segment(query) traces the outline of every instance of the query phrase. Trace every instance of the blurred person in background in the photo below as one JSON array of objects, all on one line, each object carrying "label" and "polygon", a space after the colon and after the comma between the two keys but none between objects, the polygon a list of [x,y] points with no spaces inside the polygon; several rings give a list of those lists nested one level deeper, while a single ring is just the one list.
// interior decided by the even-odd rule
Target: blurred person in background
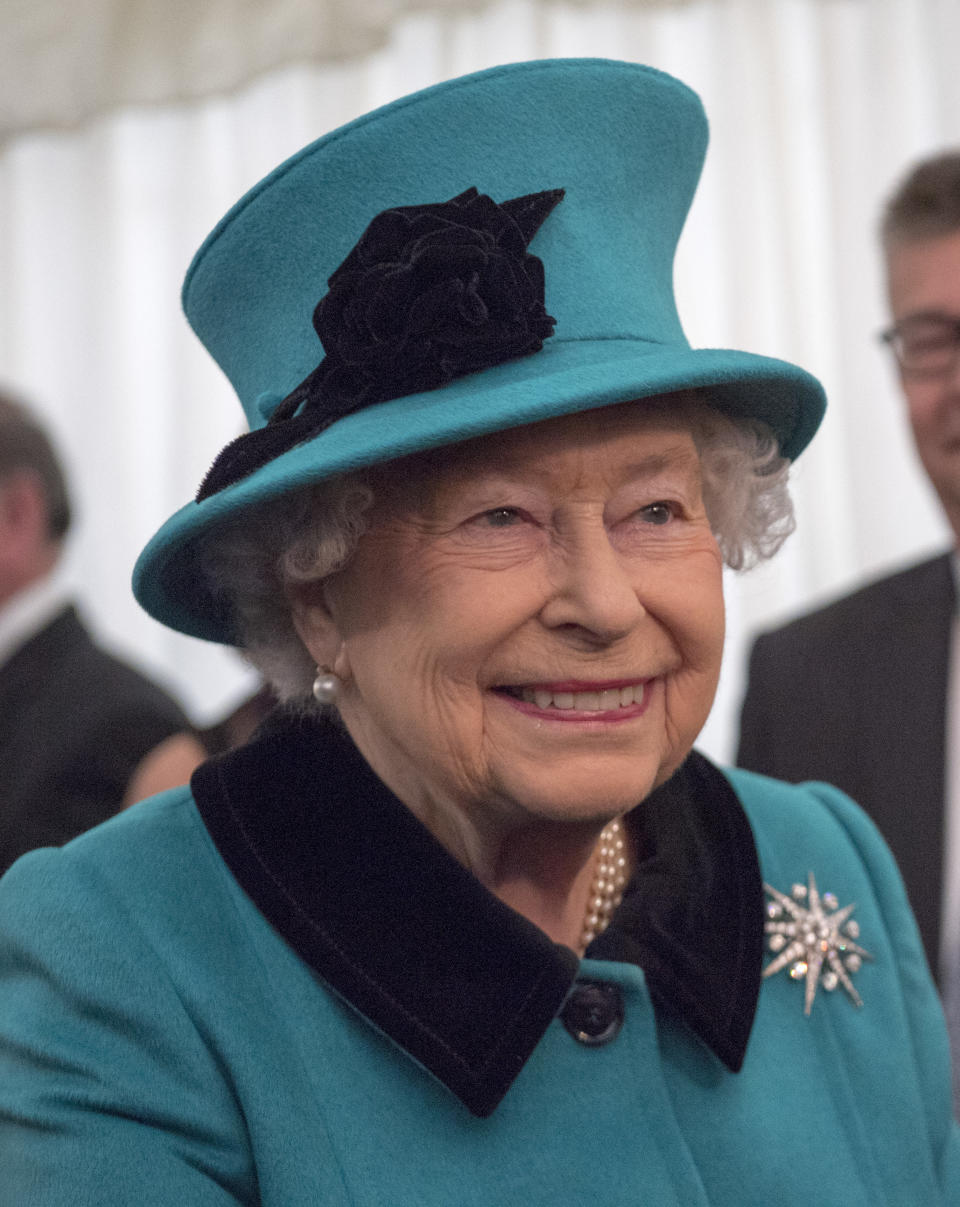
[{"label": "blurred person in background", "polygon": [[0,807],[0,871],[33,847],[61,844],[112,815],[132,798],[129,781],[141,760],[160,743],[172,738],[196,746],[188,720],[177,703],[159,686],[97,645],[80,617],[57,570],[71,522],[71,508],[64,472],[47,433],[23,404],[6,394],[0,394]]},{"label": "blurred person in background", "polygon": [[200,727],[194,732],[177,732],[149,752],[133,773],[126,791],[126,804],[132,803],[188,782],[193,772],[205,759],[242,745],[249,740],[277,703],[275,695],[268,685],[264,684],[251,695],[242,700],[235,708],[207,727]]},{"label": "blurred person in background", "polygon": [[[960,952],[960,643],[957,632],[957,547],[885,577],[757,639],[751,653],[737,760],[740,766],[792,781],[820,779],[836,784],[855,797],[879,826],[899,862],[930,963],[948,1000],[955,994]],[[941,504],[956,543],[960,540],[960,150],[950,150],[919,162],[903,179],[885,206],[881,227],[891,324],[881,336],[895,358],[918,458]],[[948,1013],[956,1018],[960,1004],[948,1002]]]}]

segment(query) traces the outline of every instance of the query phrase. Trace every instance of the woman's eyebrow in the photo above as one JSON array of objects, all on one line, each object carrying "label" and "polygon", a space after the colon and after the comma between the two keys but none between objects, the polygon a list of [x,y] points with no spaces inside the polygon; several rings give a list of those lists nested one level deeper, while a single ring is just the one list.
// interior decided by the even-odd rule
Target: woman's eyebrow
[{"label": "woman's eyebrow", "polygon": [[669,470],[695,468],[699,462],[695,449],[679,445],[671,448],[646,455],[635,461],[631,462],[627,468],[627,472],[630,477],[650,477]]}]

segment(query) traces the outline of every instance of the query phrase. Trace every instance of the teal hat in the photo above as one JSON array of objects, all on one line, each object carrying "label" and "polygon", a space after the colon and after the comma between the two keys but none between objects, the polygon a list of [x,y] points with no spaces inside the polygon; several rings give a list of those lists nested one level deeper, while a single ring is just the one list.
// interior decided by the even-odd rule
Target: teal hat
[{"label": "teal hat", "polygon": [[774,429],[785,457],[796,458],[818,427],[826,401],[817,379],[787,362],[731,350],[689,348],[672,293],[675,248],[699,178],[708,137],[700,98],[680,81],[646,66],[598,59],[565,59],[507,65],[437,85],[383,107],[321,138],[284,163],[239,201],[205,241],[188,271],[182,296],[186,317],[236,389],[252,431],[223,451],[196,500],[177,512],[150,541],[134,568],[134,594],[149,613],[170,627],[204,639],[232,642],[232,621],[197,567],[197,541],[239,511],[298,487],[418,451],[563,415],[688,388],[707,387],[712,404],[732,416],[755,417]]}]

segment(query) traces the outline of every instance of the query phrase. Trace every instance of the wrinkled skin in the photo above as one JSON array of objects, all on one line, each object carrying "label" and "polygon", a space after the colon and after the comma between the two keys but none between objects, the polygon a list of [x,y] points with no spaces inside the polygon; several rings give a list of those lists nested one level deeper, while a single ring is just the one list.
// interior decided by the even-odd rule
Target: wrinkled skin
[{"label": "wrinkled skin", "polygon": [[[494,435],[385,467],[376,475],[370,525],[349,565],[322,585],[299,589],[293,604],[296,624],[316,663],[332,667],[345,683],[339,706],[346,726],[373,769],[454,854],[506,900],[528,899],[534,881],[572,914],[596,837],[604,823],[634,806],[681,763],[708,715],[719,675],[724,629],[720,556],[701,499],[699,458],[689,430],[645,414],[642,404],[626,404]],[[625,709],[589,707],[562,712],[517,698],[521,688],[586,691],[610,685],[642,684],[643,700]]]}]

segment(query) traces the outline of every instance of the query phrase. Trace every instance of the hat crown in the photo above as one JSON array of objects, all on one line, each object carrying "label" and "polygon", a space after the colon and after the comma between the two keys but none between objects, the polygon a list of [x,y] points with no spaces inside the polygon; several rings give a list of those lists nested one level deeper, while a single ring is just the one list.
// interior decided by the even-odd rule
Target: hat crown
[{"label": "hat crown", "polygon": [[197,253],[184,284],[183,305],[190,323],[235,387],[252,428],[262,425],[269,410],[263,397],[281,398],[320,362],[324,353],[310,320],[329,280],[376,214],[388,208],[437,202],[473,187],[499,201],[549,189],[565,189],[565,199],[529,244],[545,266],[547,310],[557,319],[554,341],[627,340],[687,347],[672,292],[675,248],[699,178],[707,141],[707,123],[698,96],[679,81],[648,67],[605,60],[547,60],[492,69],[430,88],[376,111],[321,138],[284,163],[233,207]]}]

